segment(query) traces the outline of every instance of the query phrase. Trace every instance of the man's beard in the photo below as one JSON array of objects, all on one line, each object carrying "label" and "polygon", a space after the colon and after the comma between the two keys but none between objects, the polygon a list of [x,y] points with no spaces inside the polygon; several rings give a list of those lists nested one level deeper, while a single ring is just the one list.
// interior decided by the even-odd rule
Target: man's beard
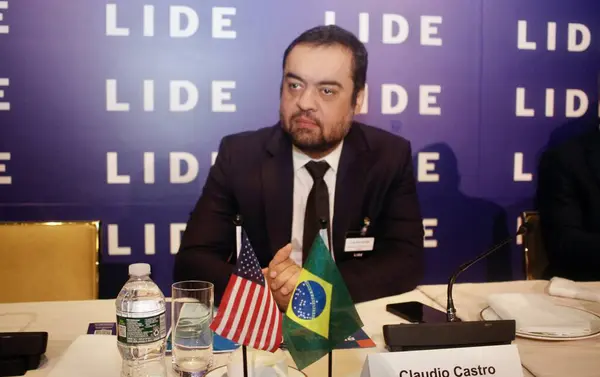
[{"label": "man's beard", "polygon": [[[283,129],[289,137],[294,145],[301,150],[308,153],[322,153],[330,150],[334,148],[342,141],[346,134],[344,125],[345,121],[338,123],[333,131],[329,140],[326,139],[323,130],[324,128],[322,122],[309,114],[302,112],[297,112],[290,117],[288,122],[280,111],[280,120],[283,125]],[[304,117],[309,119],[316,124],[318,128],[308,129],[304,129],[299,127],[294,124],[295,118]]]}]

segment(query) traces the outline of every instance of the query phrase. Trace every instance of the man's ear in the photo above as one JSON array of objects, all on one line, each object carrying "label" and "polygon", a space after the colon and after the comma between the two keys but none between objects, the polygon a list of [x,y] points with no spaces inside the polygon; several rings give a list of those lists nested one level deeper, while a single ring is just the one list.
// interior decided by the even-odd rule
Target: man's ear
[{"label": "man's ear", "polygon": [[364,102],[366,98],[366,92],[364,88],[358,92],[357,95],[356,102],[354,108],[354,113],[357,114],[361,112],[363,105]]}]

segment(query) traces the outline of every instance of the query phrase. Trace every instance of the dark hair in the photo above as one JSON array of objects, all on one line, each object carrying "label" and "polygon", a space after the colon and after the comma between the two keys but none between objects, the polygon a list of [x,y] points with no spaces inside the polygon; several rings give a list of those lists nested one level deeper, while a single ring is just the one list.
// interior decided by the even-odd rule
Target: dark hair
[{"label": "dark hair", "polygon": [[307,44],[317,46],[324,46],[339,45],[345,47],[351,51],[353,56],[352,65],[352,77],[354,86],[352,97],[352,104],[355,105],[359,91],[365,88],[368,63],[368,53],[363,43],[352,33],[336,25],[328,25],[326,26],[318,26],[310,29],[304,32],[295,39],[287,48],[284,53],[283,60],[283,69],[285,69],[286,59],[294,47],[300,44]]}]

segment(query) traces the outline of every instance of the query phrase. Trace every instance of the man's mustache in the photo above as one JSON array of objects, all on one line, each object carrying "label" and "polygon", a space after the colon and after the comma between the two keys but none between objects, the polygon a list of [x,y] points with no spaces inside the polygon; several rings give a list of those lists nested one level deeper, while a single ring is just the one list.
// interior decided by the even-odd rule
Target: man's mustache
[{"label": "man's mustache", "polygon": [[319,119],[318,119],[309,113],[305,112],[298,112],[294,114],[293,114],[291,118],[292,122],[293,121],[301,117],[305,118],[310,120],[316,124],[321,128],[322,128],[322,124]]}]

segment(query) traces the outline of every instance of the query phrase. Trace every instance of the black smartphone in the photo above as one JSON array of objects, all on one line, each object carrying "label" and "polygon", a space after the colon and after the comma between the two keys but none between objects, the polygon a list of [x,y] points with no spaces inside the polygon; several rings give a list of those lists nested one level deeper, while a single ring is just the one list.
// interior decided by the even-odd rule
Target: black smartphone
[{"label": "black smartphone", "polygon": [[385,307],[387,311],[404,319],[412,323],[440,323],[447,322],[447,318],[446,313],[430,306],[425,305],[422,303],[413,301],[411,302],[389,304]]}]

